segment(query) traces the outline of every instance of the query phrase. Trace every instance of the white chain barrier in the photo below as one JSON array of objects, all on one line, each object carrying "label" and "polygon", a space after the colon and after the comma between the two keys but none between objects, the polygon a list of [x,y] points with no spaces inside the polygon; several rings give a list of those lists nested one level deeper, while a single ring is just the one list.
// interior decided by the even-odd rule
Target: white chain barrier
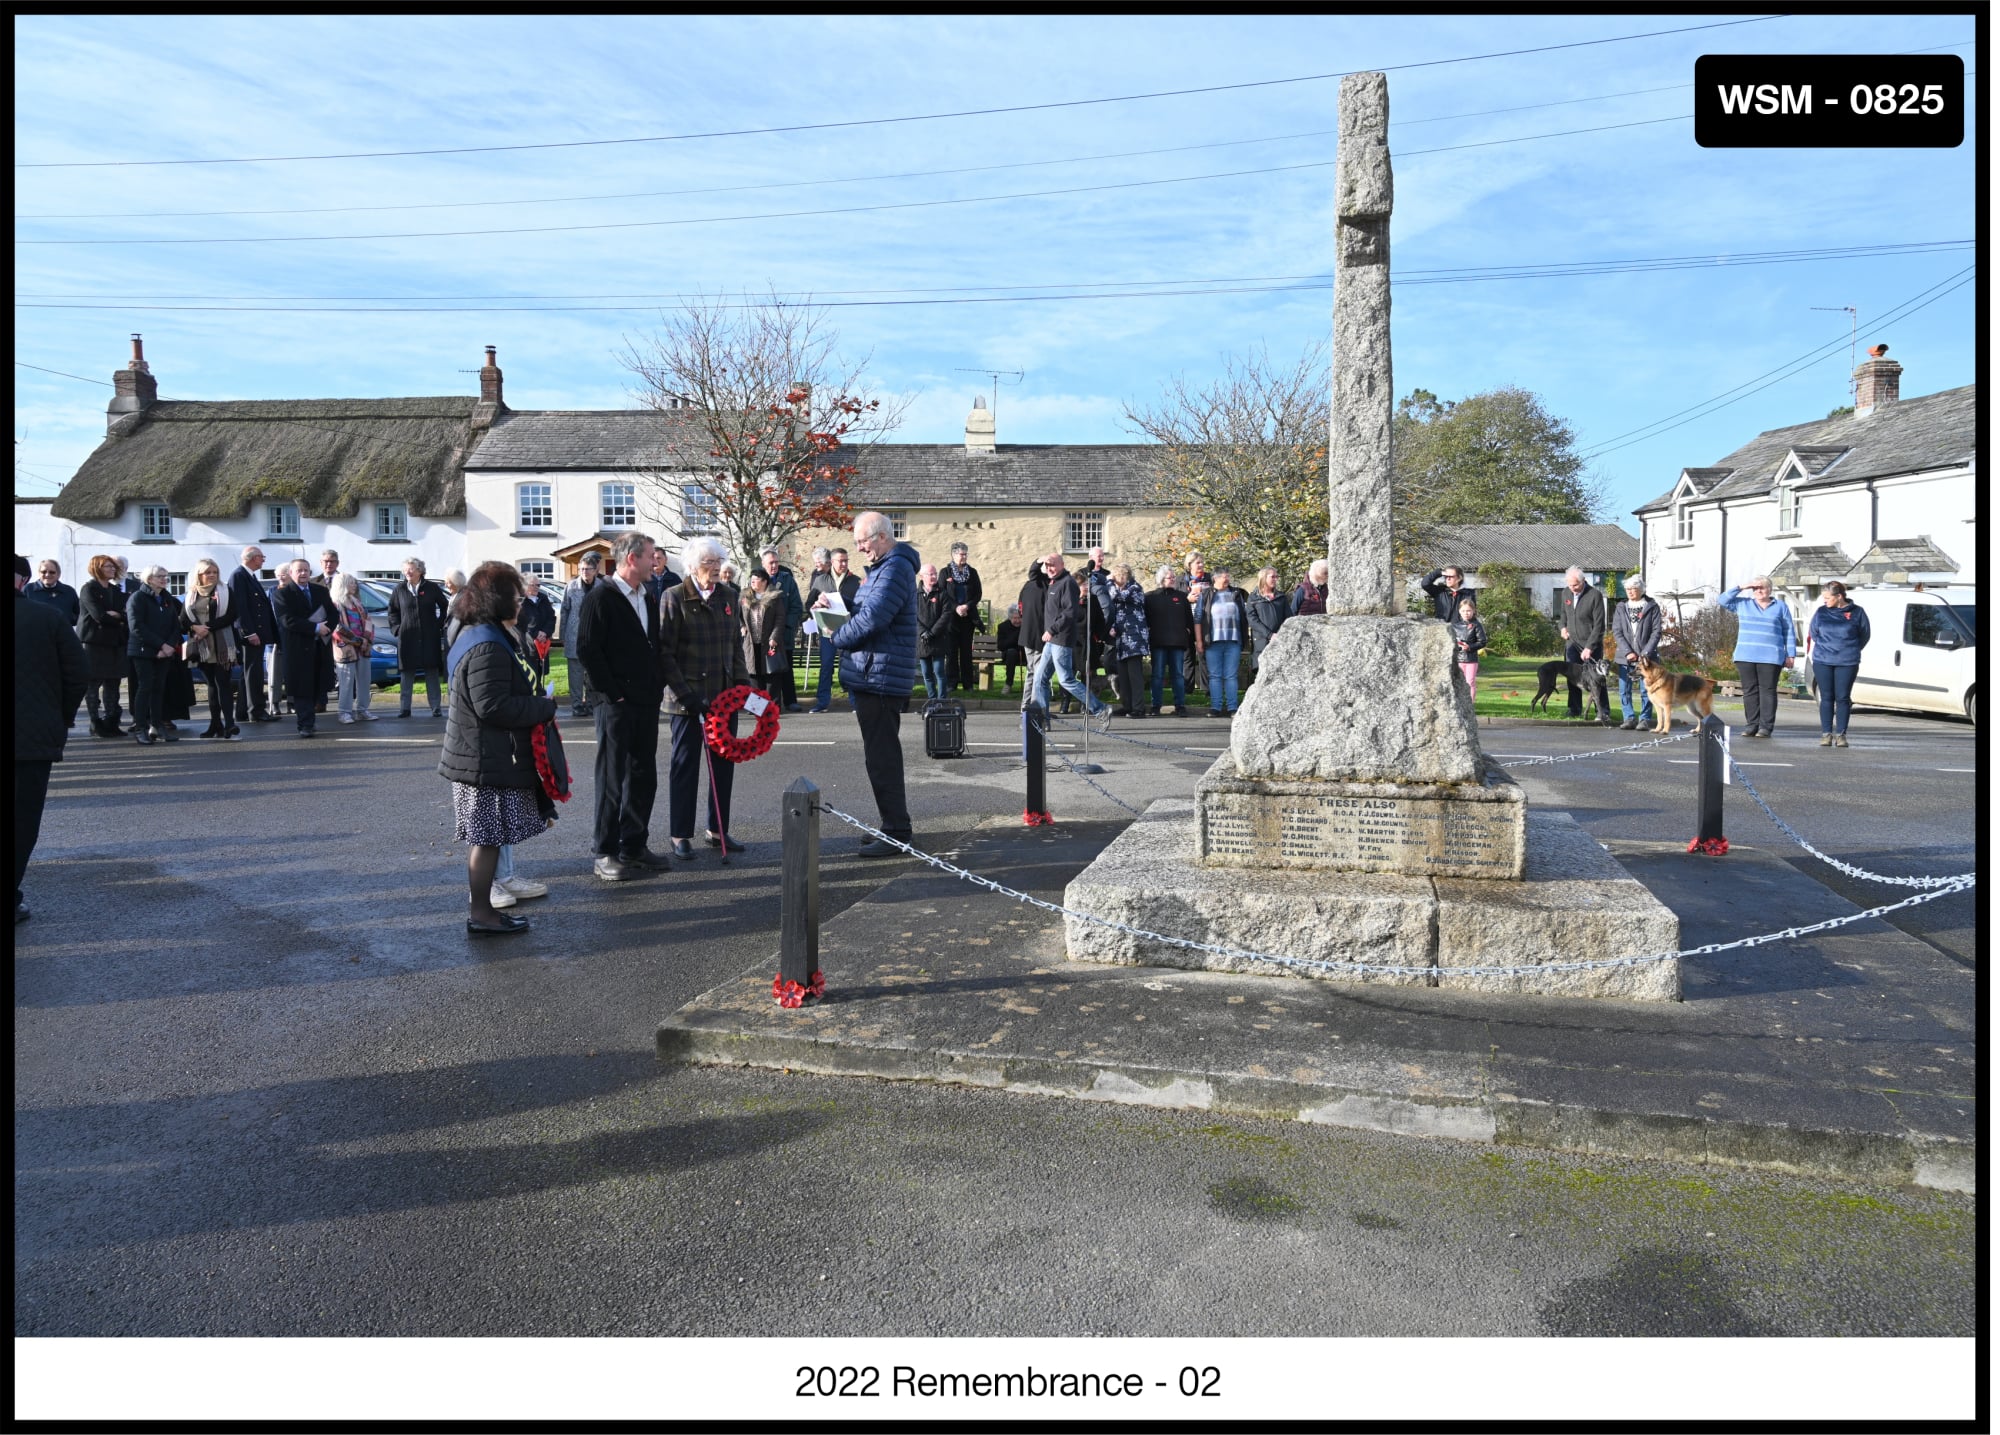
[{"label": "white chain barrier", "polygon": [[822,801],[821,811],[855,828],[873,840],[895,848],[932,867],[991,892],[1059,916],[1071,917],[1144,940],[1178,948],[1288,967],[1348,975],[1526,977],[1544,973],[1601,970],[1711,954],[1787,940],[1843,926],[1921,904],[1976,885],[1975,876],[1886,905],[1813,924],[1687,949],[1610,958],[1524,965],[1440,968],[1399,965],[1343,962],[1278,955],[1158,933],[1072,909],[1032,896],[971,872],[895,838]]},{"label": "white chain barrier", "polygon": [[1735,779],[1777,827],[1813,857],[1855,878],[1890,885],[1918,888],[1956,888],[1973,885],[1976,878],[1976,871],[1944,876],[1889,876],[1868,871],[1821,852],[1777,815],[1757,790],[1741,767],[1718,738]]}]

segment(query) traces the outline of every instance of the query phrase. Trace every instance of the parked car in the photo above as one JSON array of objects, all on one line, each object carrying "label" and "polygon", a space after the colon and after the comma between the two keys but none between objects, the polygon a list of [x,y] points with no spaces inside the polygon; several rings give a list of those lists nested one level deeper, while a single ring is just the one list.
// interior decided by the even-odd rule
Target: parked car
[{"label": "parked car", "polygon": [[1856,705],[1962,716],[1976,723],[1978,712],[1977,668],[1978,606],[1975,590],[1965,587],[1912,588],[1873,586],[1851,588],[1849,598],[1867,612],[1873,637],[1863,652],[1852,695]]}]

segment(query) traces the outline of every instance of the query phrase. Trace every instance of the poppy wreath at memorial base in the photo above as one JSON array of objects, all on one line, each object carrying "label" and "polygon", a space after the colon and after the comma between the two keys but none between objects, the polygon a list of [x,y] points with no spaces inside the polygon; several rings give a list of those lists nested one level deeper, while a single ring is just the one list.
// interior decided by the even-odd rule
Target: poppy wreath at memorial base
[{"label": "poppy wreath at memorial base", "polygon": [[[778,704],[747,685],[738,685],[725,690],[708,703],[703,721],[707,745],[718,756],[735,763],[747,762],[768,752],[779,730]],[[764,701],[763,711],[757,715],[754,729],[747,736],[735,737],[729,731],[729,722],[736,713],[745,709],[747,701],[754,696]]]}]

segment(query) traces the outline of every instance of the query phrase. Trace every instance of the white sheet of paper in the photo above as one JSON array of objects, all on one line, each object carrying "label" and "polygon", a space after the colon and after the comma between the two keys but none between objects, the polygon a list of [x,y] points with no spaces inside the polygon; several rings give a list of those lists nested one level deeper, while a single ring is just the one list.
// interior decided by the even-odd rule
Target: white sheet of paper
[{"label": "white sheet of paper", "polygon": [[753,692],[745,697],[743,706],[745,710],[749,712],[753,718],[760,718],[770,706],[770,701],[760,694]]},{"label": "white sheet of paper", "polygon": [[831,636],[847,618],[851,616],[839,591],[831,591],[826,594],[828,600],[825,607],[813,609],[813,615],[822,634]]}]

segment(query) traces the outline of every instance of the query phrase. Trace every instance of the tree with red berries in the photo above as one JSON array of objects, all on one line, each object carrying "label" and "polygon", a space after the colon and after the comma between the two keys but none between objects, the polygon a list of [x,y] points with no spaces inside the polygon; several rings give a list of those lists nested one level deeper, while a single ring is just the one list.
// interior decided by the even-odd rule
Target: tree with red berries
[{"label": "tree with red berries", "polygon": [[720,296],[690,299],[676,312],[663,313],[657,332],[627,340],[622,362],[635,379],[634,396],[661,417],[663,457],[641,486],[641,519],[681,534],[714,533],[744,563],[806,528],[845,527],[852,519],[848,490],[859,471],[858,458],[897,426],[909,400],[872,393],[866,381],[867,358],[843,359],[823,308],[781,300],[774,292],[768,299],[740,303]]}]

